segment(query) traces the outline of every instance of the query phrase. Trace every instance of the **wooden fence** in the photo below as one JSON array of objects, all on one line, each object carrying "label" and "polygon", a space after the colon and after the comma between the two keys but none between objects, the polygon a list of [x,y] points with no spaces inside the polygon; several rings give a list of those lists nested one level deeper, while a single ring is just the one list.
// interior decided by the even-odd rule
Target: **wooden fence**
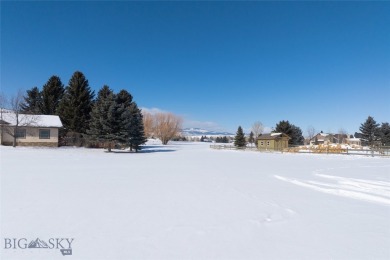
[{"label": "wooden fence", "polygon": [[361,148],[343,148],[340,146],[333,146],[335,147],[330,146],[310,147],[300,146],[292,147],[281,149],[259,149],[256,147],[245,147],[239,148],[232,145],[218,145],[214,144],[209,147],[213,149],[234,150],[252,151],[263,152],[270,152],[303,153],[328,154],[356,155],[375,156],[386,156],[390,157],[390,147],[386,146],[381,147]]}]

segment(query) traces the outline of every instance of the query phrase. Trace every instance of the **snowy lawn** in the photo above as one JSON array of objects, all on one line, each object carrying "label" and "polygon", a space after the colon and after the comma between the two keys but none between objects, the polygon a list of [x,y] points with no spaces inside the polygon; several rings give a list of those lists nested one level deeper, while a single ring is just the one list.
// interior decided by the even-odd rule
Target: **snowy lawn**
[{"label": "snowy lawn", "polygon": [[[0,147],[1,195],[1,259],[353,259],[390,259],[390,159],[358,156],[305,154],[290,154],[213,150],[203,143],[173,143],[167,146],[149,145],[142,153],[106,153],[101,150],[78,148],[24,148]],[[74,238],[72,245],[72,256],[62,256],[59,250],[41,248],[25,249],[5,249],[5,238],[26,238],[29,242],[37,238],[48,243],[50,238]]]}]

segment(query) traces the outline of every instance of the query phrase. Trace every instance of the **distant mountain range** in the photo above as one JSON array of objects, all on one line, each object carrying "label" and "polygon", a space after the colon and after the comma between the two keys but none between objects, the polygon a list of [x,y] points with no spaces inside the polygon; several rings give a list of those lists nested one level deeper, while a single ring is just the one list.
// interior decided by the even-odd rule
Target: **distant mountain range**
[{"label": "distant mountain range", "polygon": [[186,128],[182,130],[182,134],[185,136],[233,136],[234,134],[227,132],[225,132],[211,131],[199,128]]}]

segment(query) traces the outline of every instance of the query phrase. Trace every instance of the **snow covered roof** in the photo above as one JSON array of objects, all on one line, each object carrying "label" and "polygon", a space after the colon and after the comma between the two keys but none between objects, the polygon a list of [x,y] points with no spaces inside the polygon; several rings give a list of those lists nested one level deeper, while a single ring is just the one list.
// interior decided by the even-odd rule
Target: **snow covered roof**
[{"label": "snow covered roof", "polygon": [[[59,116],[55,115],[37,115],[23,114],[19,114],[18,116],[19,126],[43,127],[54,127],[58,128],[63,126]],[[2,110],[4,111],[0,114],[0,120],[4,122],[6,122],[2,124],[7,124],[11,126],[15,126],[17,121],[17,117],[15,113],[13,112],[6,111]]]}]

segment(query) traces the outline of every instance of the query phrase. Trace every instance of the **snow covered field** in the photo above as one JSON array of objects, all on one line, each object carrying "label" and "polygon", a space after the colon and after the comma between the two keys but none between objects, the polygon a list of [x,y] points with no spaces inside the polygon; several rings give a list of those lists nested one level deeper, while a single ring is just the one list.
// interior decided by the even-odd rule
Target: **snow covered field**
[{"label": "snow covered field", "polygon": [[[225,259],[390,259],[390,159],[358,156],[265,153],[219,150],[213,150],[205,143],[173,143],[167,146],[150,145],[140,154],[116,153],[106,153],[101,150],[78,148],[24,148],[0,147],[1,195],[1,259]],[[71,256],[63,256],[59,250],[47,248],[7,248],[6,238],[26,238],[27,243],[33,240],[36,245],[44,241],[49,244],[50,238],[73,238]]]}]

